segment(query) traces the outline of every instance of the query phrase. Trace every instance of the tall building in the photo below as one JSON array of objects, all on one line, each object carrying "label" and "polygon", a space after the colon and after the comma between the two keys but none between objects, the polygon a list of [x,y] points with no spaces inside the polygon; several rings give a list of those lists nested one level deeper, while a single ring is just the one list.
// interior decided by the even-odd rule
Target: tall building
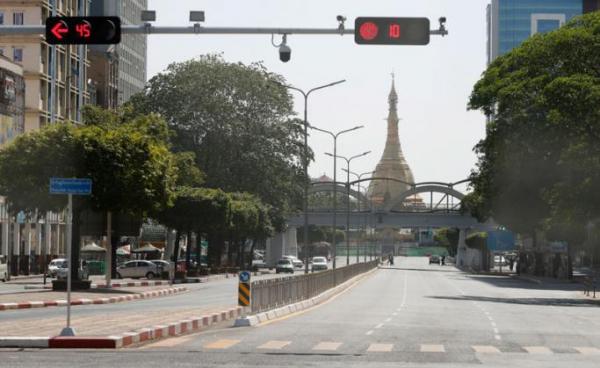
[{"label": "tall building", "polygon": [[411,170],[403,154],[400,143],[398,128],[399,120],[397,110],[398,97],[395,88],[394,80],[392,80],[392,84],[388,99],[389,107],[387,122],[387,138],[383,154],[373,174],[373,177],[395,178],[403,182],[384,180],[375,180],[370,182],[368,193],[369,198],[375,206],[380,206],[397,197],[402,193],[410,189],[409,183],[414,183],[414,178]]},{"label": "tall building", "polygon": [[10,60],[10,59],[0,55],[0,148],[9,142],[24,131],[25,90],[25,84],[23,76],[23,69],[21,65]]},{"label": "tall building", "polygon": [[600,0],[492,0],[487,9],[487,32],[488,40],[487,51],[488,63],[519,45],[530,36],[540,32],[547,32],[557,29],[574,17],[590,11],[600,10]]},{"label": "tall building", "polygon": [[[37,35],[3,35],[0,41],[0,53],[23,66],[26,87],[25,110],[25,131],[35,130],[51,121],[51,114],[55,116],[55,121],[79,121],[79,106],[85,104],[89,96],[86,91],[87,83],[86,69],[87,65],[86,48],[73,45],[69,46],[55,46],[56,54],[56,81],[54,98],[52,97],[51,78],[51,69],[53,65],[53,47],[46,43],[43,36]],[[29,1],[3,0],[0,5],[0,24],[7,25],[44,25],[47,17],[52,14],[53,4],[56,4],[56,11],[58,16],[68,16],[87,15],[88,7],[88,0],[47,0]],[[80,63],[80,51],[83,57]],[[49,102],[54,99],[54,106]]]},{"label": "tall building", "polygon": [[[113,47],[109,45],[99,45],[92,47],[92,73],[96,74],[96,79],[92,77],[96,84],[100,105],[111,108],[115,93],[118,106],[127,101],[132,95],[141,91],[144,87],[146,82],[147,36],[143,34],[127,34],[122,37],[121,43]],[[117,16],[121,18],[122,24],[141,24],[141,11],[147,9],[147,0],[91,0],[90,16]],[[105,78],[101,79],[102,73],[106,73]],[[115,77],[117,86],[114,89]]]}]

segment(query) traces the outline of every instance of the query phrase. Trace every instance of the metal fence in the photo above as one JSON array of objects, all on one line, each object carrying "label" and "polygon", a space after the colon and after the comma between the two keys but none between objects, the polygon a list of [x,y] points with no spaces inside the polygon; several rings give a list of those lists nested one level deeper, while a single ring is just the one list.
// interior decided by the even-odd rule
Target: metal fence
[{"label": "metal fence", "polygon": [[256,313],[261,312],[297,302],[311,298],[348,280],[355,276],[377,267],[379,259],[369,262],[354,264],[333,270],[329,270],[321,272],[280,278],[255,281],[251,283],[251,312]]}]

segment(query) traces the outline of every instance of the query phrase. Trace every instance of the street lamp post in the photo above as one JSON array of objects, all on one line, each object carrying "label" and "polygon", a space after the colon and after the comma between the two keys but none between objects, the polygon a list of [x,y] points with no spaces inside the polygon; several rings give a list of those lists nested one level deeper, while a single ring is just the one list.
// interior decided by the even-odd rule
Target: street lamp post
[{"label": "street lamp post", "polygon": [[310,128],[330,135],[333,139],[334,144],[333,147],[333,157],[334,155],[333,164],[333,213],[332,236],[333,260],[333,268],[335,271],[336,267],[337,248],[336,245],[336,228],[337,206],[337,160],[334,158],[337,154],[337,139],[340,135],[356,130],[363,128],[365,126],[357,126],[350,129],[339,131],[338,133],[334,133],[311,125]]},{"label": "street lamp post", "polygon": [[[365,172],[360,174],[350,171],[345,170],[347,169],[343,169],[341,170],[346,171],[350,174],[354,175],[359,181],[361,180],[364,175],[369,175],[373,173],[371,172]],[[367,249],[365,248],[363,253],[363,261],[366,262],[367,260]],[[359,193],[362,193],[362,187],[360,182],[357,185]],[[358,204],[358,209],[359,213],[361,211],[360,204],[360,197],[357,202]],[[359,257],[357,255],[357,262]],[[366,226],[365,224],[365,228],[366,230]]]},{"label": "street lamp post", "polygon": [[307,181],[304,187],[303,210],[304,213],[303,246],[306,253],[305,268],[305,273],[309,273],[308,266],[308,243],[309,245],[308,236],[308,188],[309,184],[308,167],[308,119],[307,112],[308,98],[312,92],[346,82],[344,79],[331,83],[313,88],[306,92],[303,90],[296,87],[276,82],[275,83],[285,88],[291,89],[300,92],[304,98],[304,146],[303,169],[305,177]]},{"label": "street lamp post", "polygon": [[335,158],[341,158],[345,160],[347,164],[347,176],[346,189],[347,195],[346,226],[346,265],[349,265],[350,260],[349,251],[350,246],[349,245],[349,237],[350,231],[349,233],[350,211],[350,178],[349,174],[350,170],[350,165],[351,161],[357,158],[362,157],[367,155],[372,151],[368,151],[361,154],[356,155],[349,158],[342,156],[338,155],[334,155],[330,153],[325,153],[328,155]]}]

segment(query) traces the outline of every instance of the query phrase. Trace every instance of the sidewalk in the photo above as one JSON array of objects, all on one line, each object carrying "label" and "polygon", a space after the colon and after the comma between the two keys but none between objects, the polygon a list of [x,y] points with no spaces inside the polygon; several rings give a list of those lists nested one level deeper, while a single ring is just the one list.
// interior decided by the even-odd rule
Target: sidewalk
[{"label": "sidewalk", "polygon": [[[150,298],[168,295],[187,291],[187,289],[180,287],[169,288],[161,287],[134,287],[116,290],[108,289],[100,289],[88,291],[79,291],[71,293],[71,305],[104,304]],[[66,295],[64,291],[59,292],[47,291],[38,291],[34,292],[9,294],[0,295],[0,312],[17,309],[52,307],[67,306]]]},{"label": "sidewalk", "polygon": [[[127,331],[131,331],[158,325],[163,325],[202,315],[216,313],[236,307],[232,305],[223,305],[204,308],[184,308],[165,313],[161,311],[140,313],[133,308],[129,311],[116,314],[108,314],[89,316],[83,316],[73,313],[71,323],[79,336],[108,336],[121,334]],[[65,316],[51,318],[40,318],[12,321],[2,321],[0,316],[0,333],[3,337],[10,336],[57,336],[65,325]]]}]

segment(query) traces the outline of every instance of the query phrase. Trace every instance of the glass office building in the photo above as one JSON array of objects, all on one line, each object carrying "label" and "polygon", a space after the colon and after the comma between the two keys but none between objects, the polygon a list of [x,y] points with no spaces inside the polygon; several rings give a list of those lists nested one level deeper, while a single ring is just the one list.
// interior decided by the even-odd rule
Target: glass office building
[{"label": "glass office building", "polygon": [[519,45],[529,37],[536,33],[547,32],[557,29],[574,17],[588,11],[598,10],[600,1],[594,0],[493,0],[487,9],[488,39],[488,63]]}]

